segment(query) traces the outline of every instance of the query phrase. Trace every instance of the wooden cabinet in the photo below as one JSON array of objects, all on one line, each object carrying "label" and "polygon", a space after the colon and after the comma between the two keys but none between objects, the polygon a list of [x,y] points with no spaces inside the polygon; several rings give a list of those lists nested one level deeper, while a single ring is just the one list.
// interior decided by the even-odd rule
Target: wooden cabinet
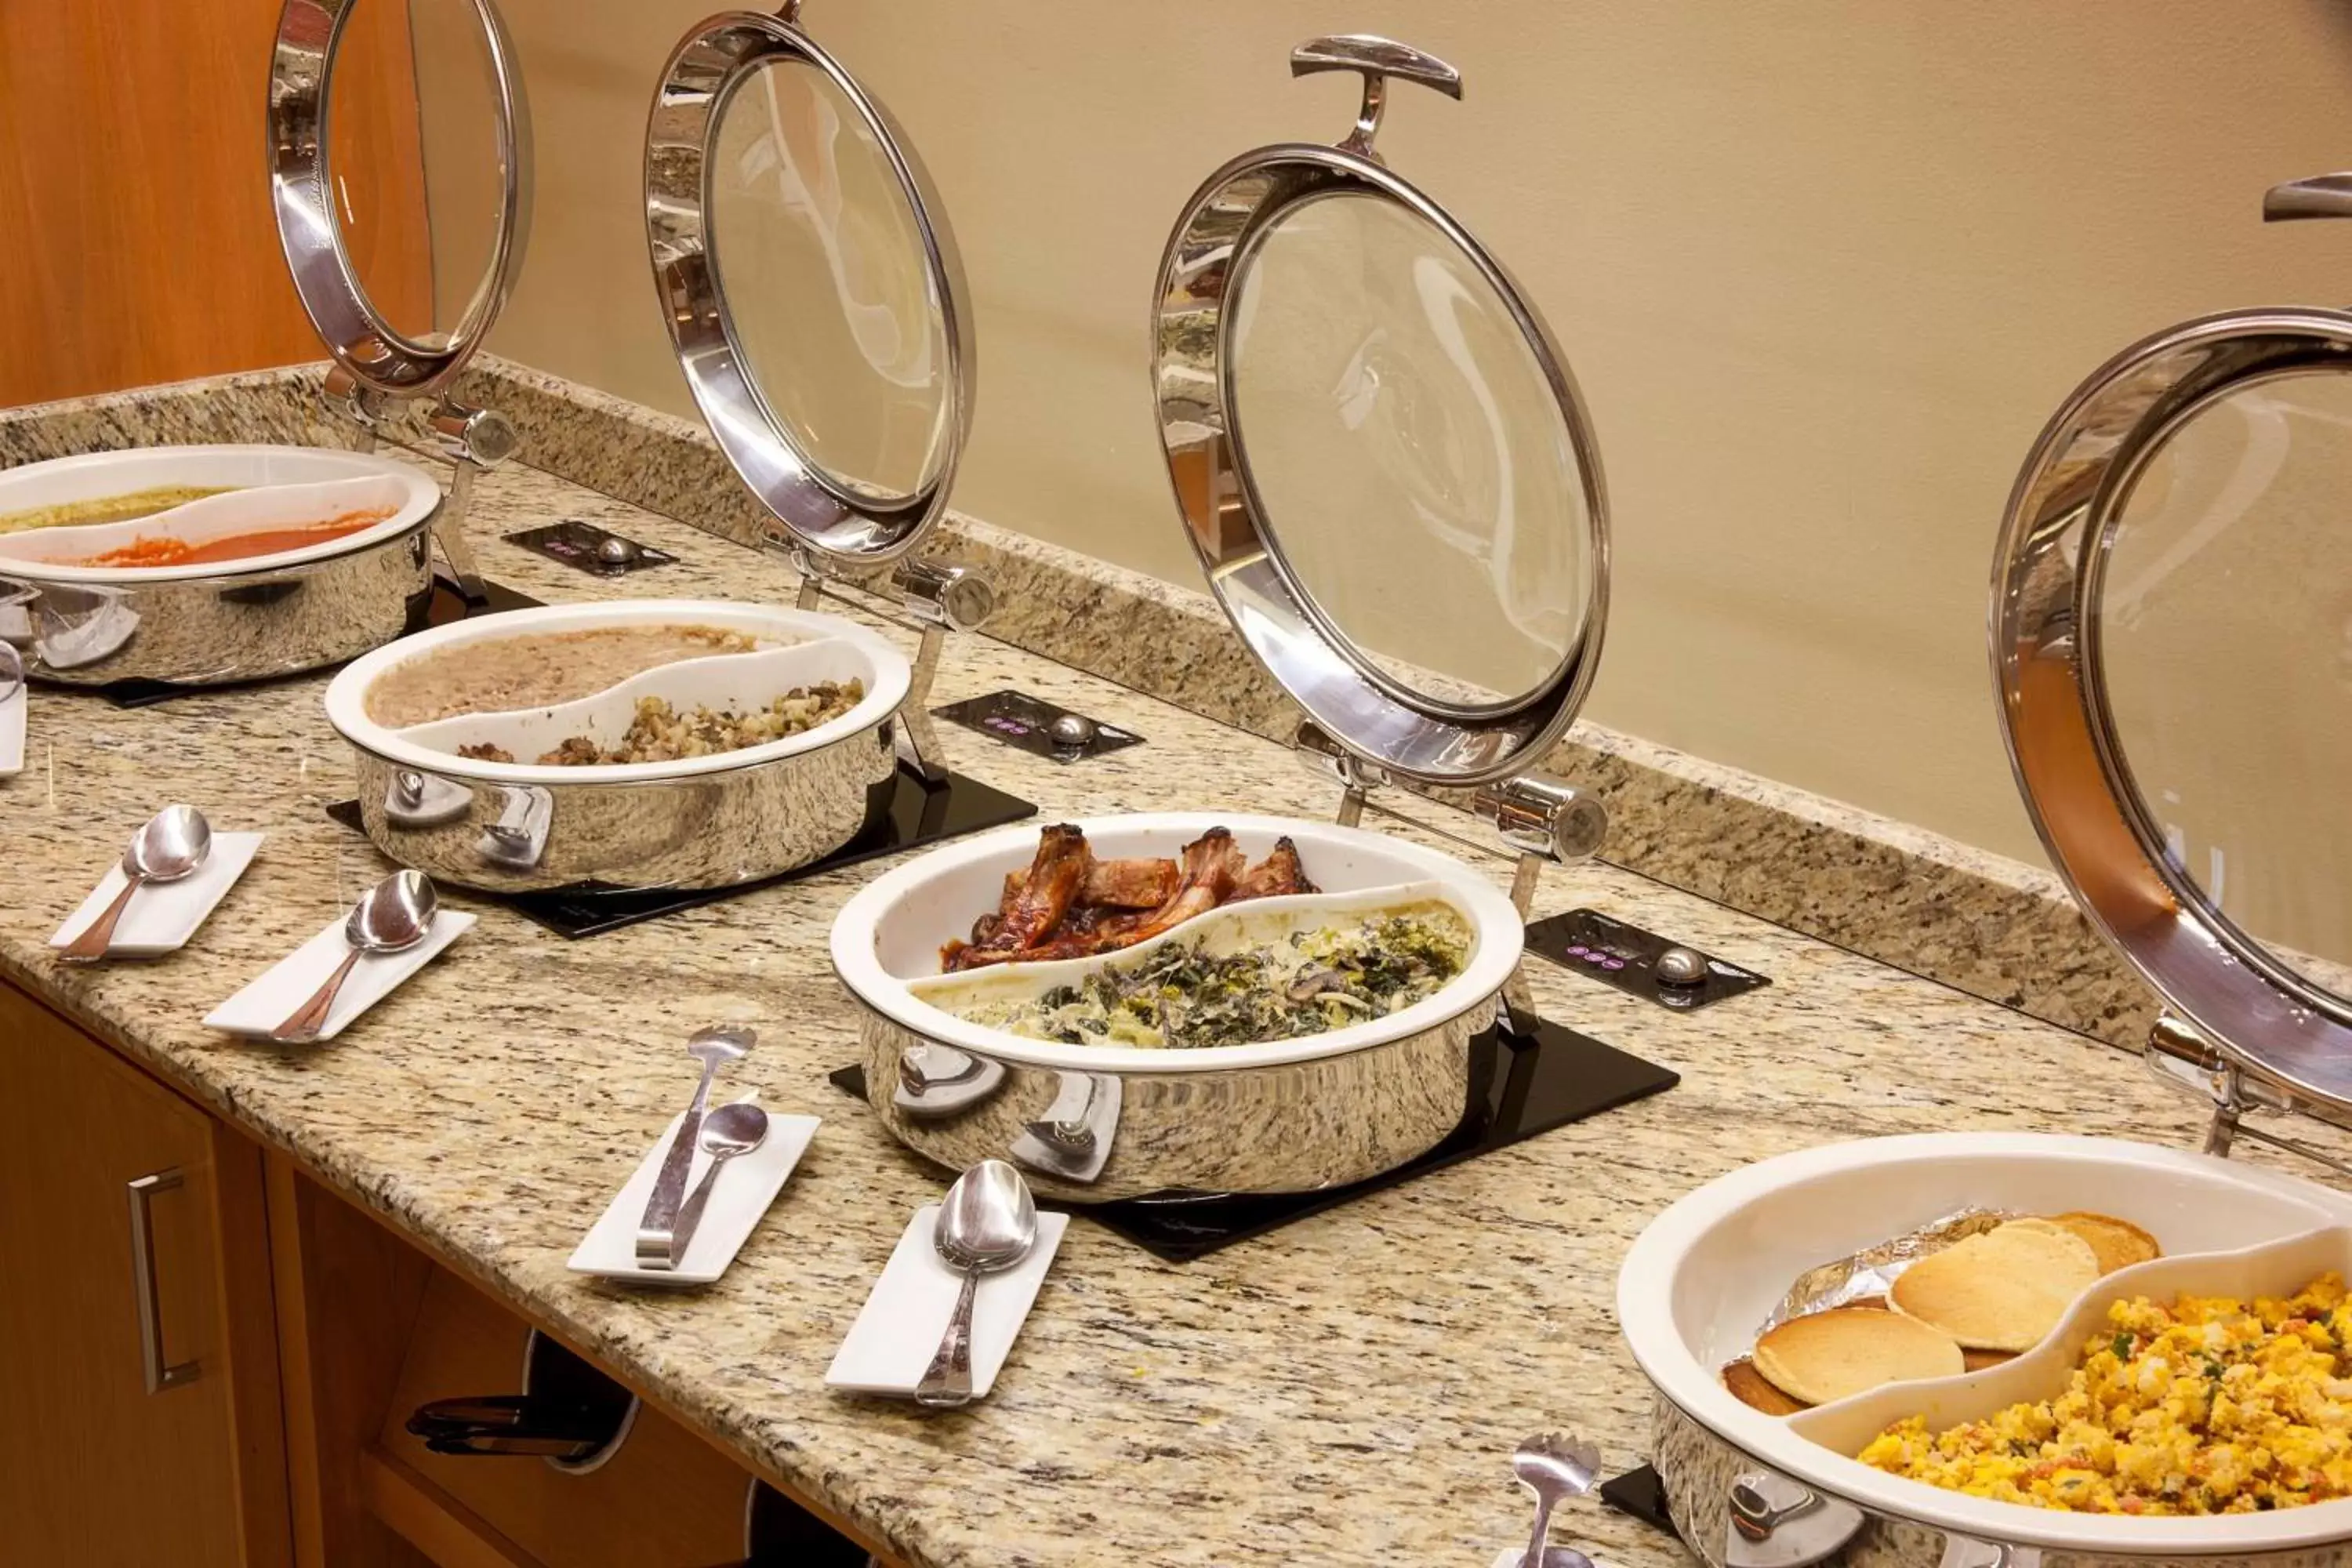
[{"label": "wooden cabinet", "polygon": [[[532,1458],[450,1458],[427,1453],[404,1428],[416,1404],[437,1397],[517,1390],[530,1324],[461,1279],[378,1218],[353,1206],[14,988],[0,984],[0,1563],[83,1568],[698,1568],[741,1560],[753,1477],[720,1448],[647,1403],[605,1463],[584,1474],[561,1473]],[[773,1493],[762,1493],[760,1563],[830,1563],[859,1556],[829,1521]]]},{"label": "wooden cabinet", "polygon": [[[0,1562],[133,1568],[284,1563],[290,1555],[260,1151],[15,990],[0,990]],[[163,1377],[150,1386],[150,1354]]]}]

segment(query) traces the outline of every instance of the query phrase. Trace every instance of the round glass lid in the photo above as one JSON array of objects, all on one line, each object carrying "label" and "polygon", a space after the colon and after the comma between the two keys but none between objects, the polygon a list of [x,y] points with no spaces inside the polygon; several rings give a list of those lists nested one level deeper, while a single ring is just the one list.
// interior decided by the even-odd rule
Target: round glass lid
[{"label": "round glass lid", "polygon": [[444,391],[482,343],[502,307],[524,249],[529,207],[529,123],[519,67],[493,0],[285,0],[274,54],[268,112],[273,200],[283,249],[302,305],[334,360],[365,386],[396,396],[427,395]]},{"label": "round glass lid", "polygon": [[691,393],[732,467],[780,524],[775,539],[847,564],[885,561],[907,552],[945,510],[955,463],[969,426],[974,363],[953,245],[921,169],[882,110],[798,27],[796,5],[781,17],[730,13],[706,22],[673,52],[648,129],[646,172],[648,238],[667,324]]},{"label": "round glass lid", "polygon": [[1385,167],[1371,148],[1390,79],[1412,79],[1458,97],[1459,78],[1443,62],[1383,39],[1315,39],[1293,55],[1293,72],[1349,68],[1365,76],[1366,101],[1357,128],[1339,146],[1276,145],[1244,156],[1212,176],[1181,217],[1160,268],[1155,367],[1165,448],[1178,502],[1213,591],[1258,658],[1332,738],[1386,772],[1430,784],[1475,784],[1530,767],[1570,723],[1596,668],[1606,606],[1606,510],[1596,446],[1569,372],[1537,313],[1496,260],[1444,209]]},{"label": "round glass lid", "polygon": [[2038,828],[2080,901],[2170,1005],[2221,1046],[2293,1086],[2336,1104],[2352,1103],[2352,853],[2340,784],[2352,774],[2352,537],[2337,510],[2352,489],[2352,316],[2320,310],[2244,312],[2180,326],[2128,352],[2086,384],[2043,435],[2013,498],[1996,589],[1993,653],[2012,759]]}]

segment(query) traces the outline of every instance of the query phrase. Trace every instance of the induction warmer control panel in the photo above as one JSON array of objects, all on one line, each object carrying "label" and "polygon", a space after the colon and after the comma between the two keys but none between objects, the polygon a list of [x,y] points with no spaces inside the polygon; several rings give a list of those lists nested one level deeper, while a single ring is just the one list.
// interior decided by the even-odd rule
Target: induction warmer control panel
[{"label": "induction warmer control panel", "polygon": [[1676,1011],[1692,1011],[1770,984],[1768,976],[1586,907],[1528,924],[1526,934],[1528,949],[1557,963]]}]

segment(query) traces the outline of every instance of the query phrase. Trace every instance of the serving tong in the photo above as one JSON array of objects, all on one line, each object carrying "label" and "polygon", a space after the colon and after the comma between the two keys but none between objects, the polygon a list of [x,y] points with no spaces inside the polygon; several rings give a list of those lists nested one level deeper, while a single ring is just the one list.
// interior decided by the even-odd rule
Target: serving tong
[{"label": "serving tong", "polygon": [[702,1071],[693,1096],[667,1151],[637,1230],[635,1250],[640,1267],[670,1270],[677,1266],[690,1226],[681,1224],[681,1212],[711,1088],[720,1068],[745,1056],[756,1041],[756,1032],[743,1026],[715,1026],[698,1031],[690,1039],[687,1052],[701,1064]]}]

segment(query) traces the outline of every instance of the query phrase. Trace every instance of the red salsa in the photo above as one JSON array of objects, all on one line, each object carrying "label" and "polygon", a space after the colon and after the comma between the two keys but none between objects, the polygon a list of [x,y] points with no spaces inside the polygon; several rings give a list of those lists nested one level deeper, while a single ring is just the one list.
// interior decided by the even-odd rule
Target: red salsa
[{"label": "red salsa", "polygon": [[373,527],[394,514],[389,508],[351,511],[320,522],[225,536],[192,544],[173,536],[140,537],[128,546],[63,564],[89,567],[162,567],[230,562],[279,553],[340,539]]}]

